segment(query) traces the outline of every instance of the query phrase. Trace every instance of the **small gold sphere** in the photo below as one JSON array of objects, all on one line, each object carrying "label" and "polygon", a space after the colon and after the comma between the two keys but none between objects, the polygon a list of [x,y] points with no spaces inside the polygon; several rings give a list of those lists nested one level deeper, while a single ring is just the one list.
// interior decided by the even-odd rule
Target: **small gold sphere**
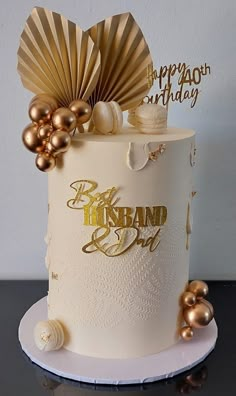
[{"label": "small gold sphere", "polygon": [[189,306],[189,307],[194,305],[196,302],[197,301],[196,298],[195,294],[194,294],[191,292],[186,291],[186,292],[183,293],[182,298],[182,303],[184,307]]},{"label": "small gold sphere", "polygon": [[84,124],[84,123],[88,122],[91,117],[92,113],[92,109],[90,105],[86,102],[82,100],[78,99],[79,100],[74,100],[74,101],[70,103],[69,107],[72,112],[76,115],[78,125]]},{"label": "small gold sphere", "polygon": [[51,106],[52,111],[55,111],[58,107],[58,103],[57,101],[52,95],[44,93],[40,93],[42,94],[37,94],[37,95],[33,97],[30,103],[30,106],[33,103],[38,102],[42,102],[47,104]]},{"label": "small gold sphere", "polygon": [[214,309],[211,303],[208,301],[204,299],[202,299],[201,302],[202,303],[206,305],[209,309],[211,313],[212,318],[213,320],[214,314]]},{"label": "small gold sphere", "polygon": [[22,136],[22,140],[26,148],[32,152],[37,153],[41,152],[43,150],[44,146],[42,143],[42,142],[38,136],[38,128],[35,124],[31,123],[23,130]]},{"label": "small gold sphere", "polygon": [[181,338],[186,341],[190,341],[191,340],[193,336],[193,332],[192,328],[188,326],[183,326],[185,327],[181,328],[180,333]]},{"label": "small gold sphere", "polygon": [[36,101],[29,105],[29,116],[32,121],[36,123],[41,124],[46,122],[50,120],[52,113],[52,109],[50,105],[44,102],[38,101]]},{"label": "small gold sphere", "polygon": [[187,308],[184,309],[183,314],[184,319],[186,323],[190,326],[194,328],[200,328],[204,327],[208,325],[212,319],[212,315],[211,311],[208,306],[201,302],[197,302],[194,306]]},{"label": "small gold sphere", "polygon": [[52,133],[53,131],[53,127],[49,124],[45,124],[41,125],[38,129],[38,136],[43,142],[43,140],[47,140]]},{"label": "small gold sphere", "polygon": [[74,129],[76,128],[77,123],[76,116],[71,110],[67,108],[62,107],[60,108],[59,108],[53,113],[52,118],[52,123],[55,129],[58,129],[63,131],[70,132]]},{"label": "small gold sphere", "polygon": [[60,130],[58,131],[53,132],[50,138],[50,142],[52,146],[56,153],[60,153],[65,152],[67,151],[71,143],[71,138],[70,136],[67,132],[61,131]]},{"label": "small gold sphere", "polygon": [[45,148],[45,152],[46,152],[51,155],[56,156],[57,152],[56,154],[56,149],[54,148],[50,142],[49,140],[48,142],[46,142]]},{"label": "small gold sphere", "polygon": [[47,153],[43,152],[43,153],[38,154],[35,161],[37,168],[42,171],[47,172],[51,170],[55,167],[56,163],[56,162],[55,158]]},{"label": "small gold sphere", "polygon": [[201,299],[205,297],[208,293],[208,287],[206,283],[202,281],[198,280],[194,280],[196,281],[193,281],[188,285],[188,289],[187,290],[195,294],[197,299]]},{"label": "small gold sphere", "polygon": [[47,141],[45,144],[45,152],[49,154],[50,155],[54,155],[52,156],[57,157],[58,154],[66,152],[68,150],[69,146],[68,147],[66,150],[65,148],[62,152],[62,149],[56,149],[56,147],[54,147],[50,141]]}]

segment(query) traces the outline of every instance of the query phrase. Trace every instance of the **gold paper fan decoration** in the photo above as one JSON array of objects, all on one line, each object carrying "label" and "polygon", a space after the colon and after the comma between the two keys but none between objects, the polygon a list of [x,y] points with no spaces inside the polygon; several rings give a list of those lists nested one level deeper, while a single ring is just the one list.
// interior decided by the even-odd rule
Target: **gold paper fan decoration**
[{"label": "gold paper fan decoration", "polygon": [[129,12],[124,14],[116,15],[108,18],[92,27],[88,30],[89,34],[95,43],[99,48],[101,53],[101,70],[98,82],[96,88],[90,98],[90,103],[93,107],[97,101],[114,101],[118,102],[123,111],[139,105],[150,89],[148,86],[147,71],[148,66],[152,64],[152,60],[148,46],[139,27],[133,17]]},{"label": "gold paper fan decoration", "polygon": [[21,77],[22,82],[25,87],[36,94],[43,92],[53,95],[62,106],[68,106],[71,101],[79,98],[86,101],[91,95],[97,83],[100,71],[100,52],[87,32],[83,32],[78,26],[57,13],[49,11],[43,8],[35,7],[27,20],[21,36],[20,45],[18,51],[18,71]]}]

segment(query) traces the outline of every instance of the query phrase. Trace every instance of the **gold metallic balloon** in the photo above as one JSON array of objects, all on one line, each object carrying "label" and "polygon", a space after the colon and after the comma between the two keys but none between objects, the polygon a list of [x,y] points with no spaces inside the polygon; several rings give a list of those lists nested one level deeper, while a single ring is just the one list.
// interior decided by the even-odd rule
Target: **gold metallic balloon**
[{"label": "gold metallic balloon", "polygon": [[43,152],[43,153],[38,154],[35,161],[37,168],[42,171],[47,172],[51,170],[55,167],[56,163],[56,162],[55,158],[47,153]]},{"label": "gold metallic balloon", "polygon": [[33,97],[30,103],[30,105],[35,102],[43,102],[49,104],[52,110],[53,111],[54,111],[58,108],[58,104],[56,99],[52,96],[48,94],[44,93],[42,93]]},{"label": "gold metallic balloon", "polygon": [[57,131],[53,132],[50,138],[50,142],[53,148],[56,152],[57,153],[61,153],[67,151],[71,143],[71,139],[70,135],[66,132],[62,131]]},{"label": "gold metallic balloon", "polygon": [[181,328],[180,333],[181,338],[186,341],[190,341],[191,340],[193,336],[193,332],[192,328],[188,326],[183,326],[185,327]]},{"label": "gold metallic balloon", "polygon": [[208,301],[204,299],[202,299],[201,302],[202,303],[206,305],[209,309],[211,311],[212,319],[214,316],[214,309],[211,303]]},{"label": "gold metallic balloon", "polygon": [[86,123],[91,117],[92,113],[92,109],[90,105],[86,102],[82,100],[78,99],[79,100],[74,100],[74,101],[70,103],[69,107],[72,112],[76,115],[77,119],[77,123],[80,125]]},{"label": "gold metallic balloon", "polygon": [[38,101],[36,101],[29,105],[29,116],[33,122],[41,124],[46,122],[50,120],[52,113],[53,110],[52,109],[50,105],[44,102]]},{"label": "gold metallic balloon", "polygon": [[52,133],[53,132],[53,128],[52,125],[48,124],[45,124],[41,125],[38,129],[38,136],[42,141],[47,140]]},{"label": "gold metallic balloon", "polygon": [[53,113],[52,118],[52,123],[55,129],[64,130],[62,131],[70,132],[74,129],[76,128],[77,122],[76,116],[71,110],[67,108],[62,107],[60,108],[59,108]]},{"label": "gold metallic balloon", "polygon": [[186,292],[183,293],[182,298],[182,303],[184,307],[189,306],[189,307],[195,304],[197,300],[196,301],[196,297],[194,293],[186,291]]},{"label": "gold metallic balloon", "polygon": [[42,142],[38,136],[38,128],[35,124],[31,123],[23,130],[22,136],[22,140],[26,148],[32,152],[36,153],[41,152],[44,148],[44,144],[43,146]]},{"label": "gold metallic balloon", "polygon": [[194,306],[187,308],[184,309],[183,314],[184,319],[186,323],[190,326],[194,328],[200,328],[204,327],[208,325],[212,319],[212,315],[211,311],[208,306],[201,302],[197,302]]},{"label": "gold metallic balloon", "polygon": [[198,280],[193,280],[188,286],[188,290],[196,295],[197,299],[201,299],[205,297],[208,293],[208,287],[206,283],[202,281]]}]

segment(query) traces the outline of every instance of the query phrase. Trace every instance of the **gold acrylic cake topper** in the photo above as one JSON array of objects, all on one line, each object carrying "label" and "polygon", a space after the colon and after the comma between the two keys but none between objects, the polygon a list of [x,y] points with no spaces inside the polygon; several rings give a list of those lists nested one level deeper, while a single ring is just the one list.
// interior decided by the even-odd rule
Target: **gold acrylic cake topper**
[{"label": "gold acrylic cake topper", "polygon": [[138,245],[142,248],[147,248],[150,252],[154,252],[158,247],[160,242],[161,230],[167,220],[167,209],[165,206],[141,207],[132,208],[117,205],[119,200],[116,196],[118,188],[114,187],[110,188],[103,192],[97,192],[98,183],[88,180],[79,180],[72,183],[70,186],[73,190],[73,197],[67,201],[68,208],[83,211],[83,225],[96,227],[93,231],[89,242],[81,248],[84,253],[92,253],[98,251],[109,257],[114,257],[119,256],[125,253],[133,247]]},{"label": "gold acrylic cake topper", "polygon": [[[23,142],[30,151],[37,153],[36,166],[43,171],[49,171],[55,167],[57,156],[68,150],[71,142],[70,133],[75,131],[84,132],[82,125],[90,119],[92,114],[92,108],[99,101],[109,102],[121,112],[139,105],[150,89],[146,69],[153,66],[149,49],[140,29],[130,13],[121,14],[106,19],[84,32],[75,24],[66,19],[61,15],[43,8],[35,7],[27,20],[22,34],[18,51],[18,64],[17,68],[24,87],[37,94],[30,103],[29,114],[32,122],[23,131]],[[102,113],[98,123],[107,124]],[[94,125],[91,118],[90,123],[90,131]]]},{"label": "gold acrylic cake topper", "polygon": [[168,108],[170,102],[177,102],[182,103],[188,99],[190,102],[190,107],[192,108],[196,105],[200,92],[199,85],[204,77],[211,73],[211,67],[205,63],[204,65],[196,66],[192,68],[184,62],[179,62],[181,63],[162,66],[158,69],[154,69],[152,64],[147,67],[147,76],[149,87],[151,88],[156,80],[158,84],[158,92],[144,98],[145,103],[159,104]]}]

